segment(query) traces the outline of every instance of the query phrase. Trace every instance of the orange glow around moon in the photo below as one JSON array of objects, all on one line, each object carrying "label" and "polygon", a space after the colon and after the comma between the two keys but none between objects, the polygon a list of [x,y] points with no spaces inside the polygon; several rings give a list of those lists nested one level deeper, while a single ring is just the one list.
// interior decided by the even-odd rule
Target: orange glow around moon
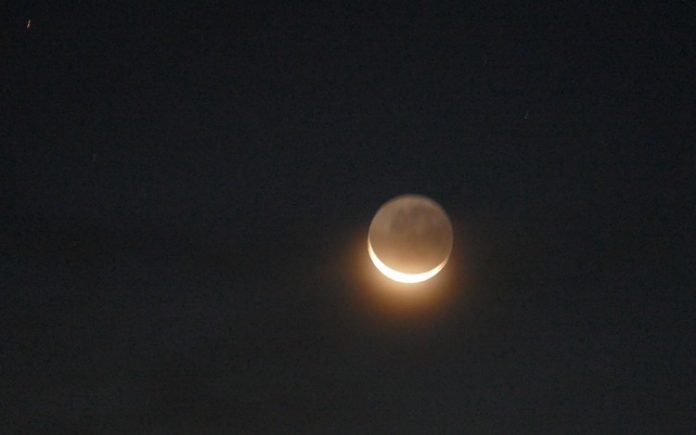
[{"label": "orange glow around moon", "polygon": [[421,273],[406,273],[398,271],[388,266],[379,259],[372,247],[372,246],[368,237],[368,253],[373,263],[378,270],[388,278],[398,282],[409,284],[413,284],[422,282],[432,278],[440,272],[445,266],[449,258],[447,258],[441,263],[432,269]]}]

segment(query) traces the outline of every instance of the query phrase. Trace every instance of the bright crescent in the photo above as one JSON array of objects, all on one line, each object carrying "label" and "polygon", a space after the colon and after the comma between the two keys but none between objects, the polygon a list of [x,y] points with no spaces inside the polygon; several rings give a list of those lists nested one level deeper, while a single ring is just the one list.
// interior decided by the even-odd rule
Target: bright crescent
[{"label": "bright crescent", "polygon": [[382,262],[374,251],[368,238],[368,252],[372,261],[378,270],[387,277],[395,281],[403,283],[412,284],[425,281],[433,277],[441,271],[445,266],[449,258],[447,258],[431,270],[419,273],[406,273],[400,272],[391,268]]}]

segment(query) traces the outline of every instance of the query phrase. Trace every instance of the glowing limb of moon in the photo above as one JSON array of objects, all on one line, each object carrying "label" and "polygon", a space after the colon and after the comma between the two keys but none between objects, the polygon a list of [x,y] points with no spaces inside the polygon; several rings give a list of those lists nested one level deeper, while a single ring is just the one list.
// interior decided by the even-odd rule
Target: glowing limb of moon
[{"label": "glowing limb of moon", "polygon": [[447,258],[431,270],[419,273],[406,273],[400,272],[389,267],[380,260],[374,251],[368,237],[368,252],[371,259],[377,269],[387,277],[395,281],[403,283],[412,284],[425,281],[437,275],[445,266],[449,258]]}]

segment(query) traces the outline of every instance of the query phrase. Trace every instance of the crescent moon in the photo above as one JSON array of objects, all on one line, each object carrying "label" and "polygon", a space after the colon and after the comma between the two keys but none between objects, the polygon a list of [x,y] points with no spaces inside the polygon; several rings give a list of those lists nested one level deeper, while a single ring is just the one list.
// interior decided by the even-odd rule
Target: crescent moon
[{"label": "crescent moon", "polygon": [[395,281],[408,284],[413,284],[425,281],[437,275],[445,266],[448,260],[448,257],[438,265],[432,269],[421,273],[405,273],[392,269],[381,261],[373,249],[368,236],[368,252],[371,259],[377,269],[387,277]]}]

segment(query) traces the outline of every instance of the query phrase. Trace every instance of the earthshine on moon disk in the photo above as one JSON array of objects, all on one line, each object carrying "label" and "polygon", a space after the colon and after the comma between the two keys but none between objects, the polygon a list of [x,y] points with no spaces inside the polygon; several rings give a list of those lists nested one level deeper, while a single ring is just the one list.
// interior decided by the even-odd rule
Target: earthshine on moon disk
[{"label": "earthshine on moon disk", "polygon": [[451,223],[443,208],[433,200],[421,195],[408,194],[391,199],[378,210],[371,223],[368,235],[368,253],[376,268],[390,279],[403,283],[418,283],[434,277],[445,267],[453,247],[453,232]]}]

